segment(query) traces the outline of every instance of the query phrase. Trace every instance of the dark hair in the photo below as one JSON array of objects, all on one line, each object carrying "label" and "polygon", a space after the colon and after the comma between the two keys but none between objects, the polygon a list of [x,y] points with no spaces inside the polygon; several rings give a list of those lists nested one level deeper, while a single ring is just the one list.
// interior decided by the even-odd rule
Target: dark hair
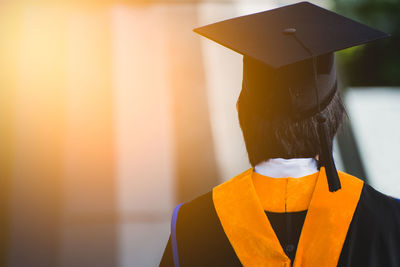
[{"label": "dark hair", "polygon": [[[249,105],[246,101],[242,101],[243,96],[240,94],[238,102],[238,115],[250,163],[253,167],[259,163],[267,160],[271,158],[307,158],[314,157],[320,153],[317,124],[317,114],[298,120],[292,119],[288,117],[266,117],[259,113]],[[337,90],[331,101],[321,112],[325,117],[330,139],[332,145],[333,139],[342,123],[345,116],[347,116],[345,109],[339,90]]]}]

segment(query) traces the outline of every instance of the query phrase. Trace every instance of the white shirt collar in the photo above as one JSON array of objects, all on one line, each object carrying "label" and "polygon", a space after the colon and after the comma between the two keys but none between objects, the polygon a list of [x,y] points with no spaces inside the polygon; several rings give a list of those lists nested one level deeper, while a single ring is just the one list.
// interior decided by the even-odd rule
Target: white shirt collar
[{"label": "white shirt collar", "polygon": [[254,167],[254,171],[264,176],[275,178],[281,178],[290,177],[297,178],[309,175],[319,171],[317,165],[317,161],[313,158],[294,158],[290,159],[276,158],[261,162]]}]

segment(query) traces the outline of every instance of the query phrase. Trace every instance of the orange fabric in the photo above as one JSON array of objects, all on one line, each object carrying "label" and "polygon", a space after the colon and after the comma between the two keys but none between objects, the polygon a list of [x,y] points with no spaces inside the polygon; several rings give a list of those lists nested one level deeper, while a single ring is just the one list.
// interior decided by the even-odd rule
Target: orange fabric
[{"label": "orange fabric", "polygon": [[336,266],[354,213],[359,200],[364,182],[355,177],[339,171],[339,176],[341,183],[342,189],[335,192],[329,192],[325,171],[321,167],[321,170],[303,227],[298,246],[294,263],[294,267],[301,266]]},{"label": "orange fabric", "polygon": [[241,263],[245,266],[290,266],[290,260],[285,254],[269,222],[259,201],[251,178],[252,174],[252,169],[251,169],[218,186],[213,189],[213,200],[216,211],[225,232]]},{"label": "orange fabric", "polygon": [[[213,189],[213,199],[215,208],[224,230],[241,263],[245,266],[290,266],[290,260],[285,254],[264,211],[263,206],[257,194],[252,178],[254,174],[253,169],[250,169]],[[363,186],[363,182],[355,177],[339,171],[342,189],[334,193],[329,192],[324,168],[320,169],[309,206],[308,211],[300,238],[294,263],[294,267],[323,266],[336,266],[338,261],[343,244]]]},{"label": "orange fabric", "polygon": [[252,175],[253,183],[259,199],[262,205],[264,210],[272,212],[294,212],[307,210],[315,187],[318,175],[319,172],[299,178],[272,178],[253,172]]}]

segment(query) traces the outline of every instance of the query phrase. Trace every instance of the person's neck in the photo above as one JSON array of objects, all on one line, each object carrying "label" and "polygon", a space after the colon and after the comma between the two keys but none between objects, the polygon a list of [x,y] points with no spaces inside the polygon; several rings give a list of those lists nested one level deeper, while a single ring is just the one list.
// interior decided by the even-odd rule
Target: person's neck
[{"label": "person's neck", "polygon": [[297,178],[309,175],[319,171],[318,166],[316,159],[312,158],[292,158],[290,159],[276,158],[261,162],[254,167],[254,171],[259,174],[270,177],[275,178],[286,178],[288,177]]}]

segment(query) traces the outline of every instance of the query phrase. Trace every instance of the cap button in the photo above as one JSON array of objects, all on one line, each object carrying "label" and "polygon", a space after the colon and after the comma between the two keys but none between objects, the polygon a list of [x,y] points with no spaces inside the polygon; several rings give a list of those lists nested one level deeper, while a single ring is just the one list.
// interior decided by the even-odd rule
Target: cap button
[{"label": "cap button", "polygon": [[286,35],[292,35],[296,33],[296,29],[294,28],[287,28],[283,30],[283,33]]}]

